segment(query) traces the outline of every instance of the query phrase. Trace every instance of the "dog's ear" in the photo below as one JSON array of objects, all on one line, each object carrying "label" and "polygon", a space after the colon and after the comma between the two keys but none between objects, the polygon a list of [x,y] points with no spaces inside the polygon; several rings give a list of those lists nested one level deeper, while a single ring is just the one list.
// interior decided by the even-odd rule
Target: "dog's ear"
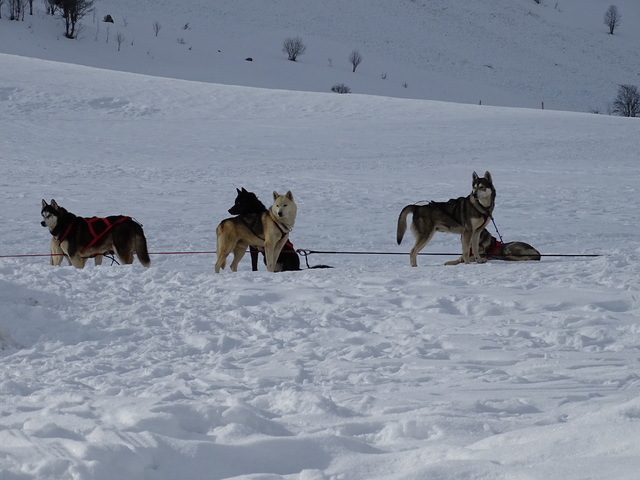
[{"label": "dog's ear", "polygon": [[274,200],[278,198],[281,195],[276,191],[274,189],[273,194],[273,198]]},{"label": "dog's ear", "polygon": [[243,186],[242,189],[242,193],[248,193],[248,192]]},{"label": "dog's ear", "polygon": [[287,191],[287,193],[285,195],[287,198],[293,201],[293,195],[291,191]]},{"label": "dog's ear", "polygon": [[492,182],[492,178],[491,175],[489,171],[486,171],[484,175],[484,178],[490,182]]},{"label": "dog's ear", "polygon": [[472,175],[472,179],[474,183],[475,182],[477,181],[479,177],[475,171],[474,171]]},{"label": "dog's ear", "polygon": [[52,199],[50,203],[50,204],[53,208],[57,210],[59,207],[56,201],[54,200],[56,199]]},{"label": "dog's ear", "polygon": [[238,194],[242,193],[241,192],[241,190],[237,188],[236,187],[237,193]]},{"label": "dog's ear", "polygon": [[42,200],[42,208],[44,208],[48,206],[47,202],[43,199]]}]

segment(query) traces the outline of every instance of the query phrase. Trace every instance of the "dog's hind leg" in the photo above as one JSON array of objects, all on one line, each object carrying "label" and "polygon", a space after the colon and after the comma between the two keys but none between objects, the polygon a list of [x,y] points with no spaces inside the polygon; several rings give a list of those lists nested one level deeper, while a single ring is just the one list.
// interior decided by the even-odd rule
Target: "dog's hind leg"
[{"label": "dog's hind leg", "polygon": [[418,254],[427,244],[431,239],[435,231],[433,231],[427,236],[417,236],[415,245],[413,247],[410,252],[410,265],[413,267],[417,267],[417,258]]},{"label": "dog's hind leg", "polygon": [[145,267],[149,267],[151,263],[148,251],[146,239],[140,227],[140,232],[136,234],[135,241],[135,252],[138,259],[141,264]]},{"label": "dog's hind leg", "polygon": [[219,234],[217,240],[217,246],[216,251],[217,255],[217,259],[215,263],[215,273],[219,273],[220,269],[224,269],[226,266],[226,260],[231,251],[230,245],[223,235]]},{"label": "dog's hind leg", "polygon": [[117,247],[115,247],[115,253],[122,263],[128,265],[133,263],[134,257],[133,252],[131,246],[127,248],[120,249]]},{"label": "dog's hind leg", "polygon": [[410,252],[410,265],[413,267],[417,267],[417,258],[418,254],[428,243],[432,238],[436,231],[435,226],[428,218],[414,214],[411,229],[416,241]]},{"label": "dog's hind leg", "polygon": [[218,251],[217,254],[217,261],[216,261],[214,269],[215,269],[215,273],[219,273],[220,269],[224,269],[226,265],[226,258],[228,254],[222,255],[220,251]]},{"label": "dog's hind leg", "polygon": [[258,271],[259,256],[260,252],[256,247],[252,246],[249,247],[250,251],[251,263],[252,267],[252,271]]}]

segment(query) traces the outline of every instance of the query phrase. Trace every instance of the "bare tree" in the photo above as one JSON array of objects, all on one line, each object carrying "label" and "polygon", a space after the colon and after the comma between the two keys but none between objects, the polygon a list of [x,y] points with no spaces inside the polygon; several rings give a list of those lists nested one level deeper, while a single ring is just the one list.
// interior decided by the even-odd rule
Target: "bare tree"
[{"label": "bare tree", "polygon": [[157,21],[156,20],[153,24],[153,30],[155,34],[156,38],[157,37],[159,32],[161,28],[161,24]]},{"label": "bare tree", "polygon": [[288,55],[288,60],[295,62],[298,56],[304,54],[306,50],[306,46],[300,37],[290,38],[285,39],[283,43],[282,51]]},{"label": "bare tree", "polygon": [[612,113],[622,116],[629,117],[636,117],[640,116],[640,93],[635,85],[619,85],[617,96],[613,104]]},{"label": "bare tree", "polygon": [[609,34],[613,35],[615,29],[620,23],[621,16],[616,6],[612,4],[607,10],[604,15],[603,23],[609,28]]},{"label": "bare tree", "polygon": [[24,11],[26,3],[25,4],[26,0],[8,0],[9,16],[9,20],[20,20],[20,18],[24,19]]},{"label": "bare tree", "polygon": [[362,61],[362,56],[359,51],[354,49],[350,54],[348,59],[352,66],[352,72],[355,72],[357,67]]},{"label": "bare tree", "polygon": [[2,19],[1,10],[2,12],[2,5],[3,5],[5,0],[0,0],[0,19]]},{"label": "bare tree", "polygon": [[121,44],[125,42],[126,39],[123,33],[122,32],[118,32],[115,38],[118,45],[118,50],[119,52],[121,48]]},{"label": "bare tree", "polygon": [[61,15],[65,21],[65,36],[70,39],[75,38],[76,23],[85,16],[93,11],[93,6],[96,0],[55,0],[56,5],[61,9]]},{"label": "bare tree", "polygon": [[46,9],[46,13],[51,15],[55,15],[56,12],[58,7],[57,4],[57,0],[44,0],[45,5]]}]

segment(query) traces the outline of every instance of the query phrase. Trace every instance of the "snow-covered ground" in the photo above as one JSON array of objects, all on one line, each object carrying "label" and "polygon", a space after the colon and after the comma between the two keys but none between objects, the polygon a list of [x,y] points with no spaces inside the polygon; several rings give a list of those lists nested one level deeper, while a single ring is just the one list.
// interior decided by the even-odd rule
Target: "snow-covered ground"
[{"label": "snow-covered ground", "polygon": [[[444,103],[421,100],[269,90],[148,77],[0,54],[0,151],[2,220],[0,258],[0,474],[1,480],[176,480],[226,479],[259,480],[416,480],[433,479],[534,480],[637,479],[640,468],[640,242],[638,236],[638,120],[598,115]],[[496,222],[505,240],[529,241],[544,254],[595,254],[599,257],[545,257],[539,262],[442,266],[448,256],[420,256],[418,269],[409,267],[410,236],[401,247],[395,244],[396,216],[405,204],[467,195],[473,171],[491,171],[497,190]],[[309,262],[332,264],[334,269],[282,273],[250,272],[248,257],[236,273],[213,274],[214,254],[159,255],[164,252],[206,252],[215,250],[215,227],[227,214],[238,186],[253,190],[267,203],[273,190],[293,190],[300,212],[291,240],[300,249],[386,253],[390,255],[313,254]],[[79,216],[129,214],[145,225],[153,266],[50,267],[47,257],[6,257],[48,253],[49,235],[39,224],[41,199],[54,199]],[[459,238],[439,233],[424,252],[459,253]]]}]

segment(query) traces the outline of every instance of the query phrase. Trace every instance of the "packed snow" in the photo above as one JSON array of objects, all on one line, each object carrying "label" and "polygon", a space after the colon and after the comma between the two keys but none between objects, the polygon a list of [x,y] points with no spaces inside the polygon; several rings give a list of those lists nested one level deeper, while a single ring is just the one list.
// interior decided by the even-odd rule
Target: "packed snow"
[{"label": "packed snow", "polygon": [[[303,93],[225,86],[149,77],[0,55],[3,197],[2,259],[0,265],[0,357],[0,465],[5,479],[355,479],[481,478],[486,479],[636,479],[640,468],[639,283],[637,120],[598,115],[460,105],[369,96]],[[597,257],[545,257],[540,261],[443,267],[448,256],[420,256],[418,269],[409,267],[410,236],[401,247],[395,244],[395,224],[400,208],[409,203],[467,195],[473,170],[492,172],[497,192],[496,223],[505,240],[528,241],[546,255],[601,255]],[[309,264],[326,263],[336,268],[283,273],[251,272],[248,257],[236,273],[213,274],[214,253],[215,247],[215,225],[226,216],[240,185],[256,192],[267,203],[273,190],[294,192],[300,212],[291,238],[296,248],[340,252],[379,252],[387,255],[311,254]],[[49,233],[40,226],[40,202],[44,197],[81,216],[129,214],[145,225],[153,267],[106,265],[81,269],[48,266]],[[460,254],[459,237],[439,233],[424,252]]]},{"label": "packed snow", "polygon": [[[45,60],[23,46],[1,44],[0,65],[0,149],[2,224],[0,231],[0,480],[225,480],[638,480],[640,469],[640,280],[638,120],[594,114],[468,104],[375,95],[318,93],[217,84],[192,80],[142,75],[134,66],[133,55],[118,71]],[[422,252],[417,269],[409,266],[410,232],[399,247],[395,240],[397,216],[404,205],[468,195],[473,172],[491,171],[497,192],[493,236],[529,242],[543,254],[542,261],[443,266],[461,253],[459,236],[439,233]],[[293,191],[299,213],[291,239],[296,248],[314,251],[307,262],[334,266],[283,273],[251,272],[248,254],[237,272],[214,273],[215,227],[227,214],[239,186],[255,192],[268,205],[274,191]],[[49,233],[40,224],[41,199],[54,200],[78,216],[130,215],[144,225],[152,266],[89,264],[83,269],[49,266]],[[102,49],[88,32],[84,40],[67,42],[86,53]],[[48,19],[38,17],[30,35],[40,39]],[[20,25],[2,19],[0,38]],[[135,2],[141,14],[154,2]]]}]

